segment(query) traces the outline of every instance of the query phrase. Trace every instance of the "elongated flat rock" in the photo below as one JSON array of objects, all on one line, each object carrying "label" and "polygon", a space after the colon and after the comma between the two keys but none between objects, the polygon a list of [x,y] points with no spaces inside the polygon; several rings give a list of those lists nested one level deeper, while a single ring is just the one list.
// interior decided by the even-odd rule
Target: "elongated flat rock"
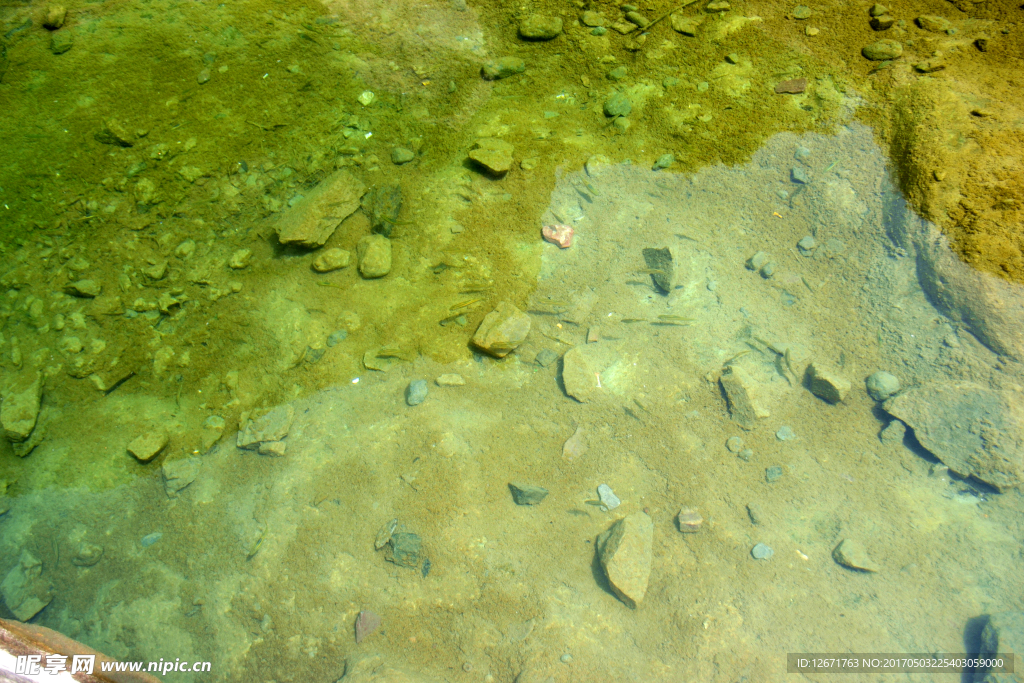
[{"label": "elongated flat rock", "polygon": [[645,596],[648,585],[651,568],[653,537],[653,522],[646,513],[638,512],[629,515],[619,520],[597,538],[597,547],[599,559],[611,586],[616,595],[628,606],[635,609]]},{"label": "elongated flat rock", "polygon": [[908,389],[882,404],[885,410],[912,428],[918,441],[952,470],[964,476],[973,476],[1001,490],[1020,487],[1024,482],[1024,410],[1018,397],[966,382],[929,383]]},{"label": "elongated flat rock", "polygon": [[0,406],[0,422],[8,439],[13,442],[22,442],[27,439],[35,427],[40,409],[42,390],[42,376],[40,372],[24,373],[12,381],[5,389]]},{"label": "elongated flat rock", "polygon": [[325,179],[283,214],[277,224],[279,240],[282,244],[295,244],[307,247],[318,247],[324,245],[341,222],[360,207],[360,201],[367,189],[364,183],[346,171],[340,170]]}]

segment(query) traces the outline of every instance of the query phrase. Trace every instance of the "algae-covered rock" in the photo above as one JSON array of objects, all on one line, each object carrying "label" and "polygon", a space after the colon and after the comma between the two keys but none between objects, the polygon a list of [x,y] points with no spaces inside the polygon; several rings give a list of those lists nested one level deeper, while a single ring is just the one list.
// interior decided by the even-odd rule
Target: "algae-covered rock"
[{"label": "algae-covered rock", "polygon": [[504,357],[524,342],[530,331],[531,321],[527,315],[511,304],[502,301],[496,308],[485,316],[473,337],[472,342],[474,346],[496,357]]}]

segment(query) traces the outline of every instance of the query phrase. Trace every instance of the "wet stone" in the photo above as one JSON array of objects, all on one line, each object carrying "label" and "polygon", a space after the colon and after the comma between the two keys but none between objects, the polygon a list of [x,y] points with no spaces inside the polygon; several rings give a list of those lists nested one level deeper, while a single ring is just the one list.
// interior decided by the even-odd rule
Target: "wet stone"
[{"label": "wet stone", "polygon": [[654,284],[665,294],[671,293],[675,279],[673,254],[670,249],[666,248],[644,248],[642,254],[648,269],[659,271],[651,274]]},{"label": "wet stone", "polygon": [[672,28],[677,32],[689,37],[695,37],[698,29],[705,18],[704,16],[687,16],[680,13],[673,13],[670,18]]},{"label": "wet stone", "polygon": [[355,632],[355,640],[357,644],[362,642],[366,637],[374,632],[380,627],[382,622],[381,617],[372,612],[365,610],[361,610],[358,615],[354,626]]},{"label": "wet stone", "polygon": [[175,498],[184,489],[194,482],[200,470],[202,461],[197,457],[189,457],[165,461],[162,467],[162,474],[165,492],[169,498]]},{"label": "wet stone", "polygon": [[760,525],[764,520],[764,513],[759,503],[755,502],[749,502],[746,506],[748,517],[753,525]]},{"label": "wet stone", "polygon": [[885,61],[899,58],[903,52],[903,48],[902,44],[895,40],[885,39],[869,44],[862,49],[862,55],[867,59],[874,61]]},{"label": "wet stone", "polygon": [[808,367],[808,373],[810,380],[810,390],[815,395],[829,403],[835,404],[843,401],[850,390],[851,384],[847,379],[839,375],[837,371],[823,364],[815,362]]},{"label": "wet stone", "polygon": [[396,165],[401,165],[410,162],[415,159],[415,152],[407,148],[401,147],[392,149],[391,156],[392,162]]},{"label": "wet stone", "polygon": [[739,458],[745,462],[749,462],[753,457],[754,453],[752,449],[747,448],[740,451],[737,455]]},{"label": "wet stone", "polygon": [[733,436],[727,439],[726,445],[728,450],[733,453],[739,453],[743,448],[743,439],[738,436]]},{"label": "wet stone", "polygon": [[598,498],[607,510],[611,510],[617,508],[621,503],[620,499],[616,496],[611,488],[606,484],[600,484],[597,489]]},{"label": "wet stone", "polygon": [[530,14],[521,21],[518,31],[520,37],[529,40],[550,40],[561,34],[563,29],[563,22],[561,18],[537,14]]},{"label": "wet stone", "polygon": [[52,31],[61,28],[65,22],[67,13],[67,9],[62,5],[56,4],[52,4],[47,7],[42,23],[44,27]]},{"label": "wet stone", "polygon": [[873,30],[880,31],[887,30],[893,26],[895,22],[894,18],[888,15],[883,15],[871,18],[869,22]]},{"label": "wet stone", "polygon": [[348,266],[350,261],[350,252],[346,250],[338,248],[330,248],[317,256],[312,263],[312,267],[314,271],[322,273],[334,271]]},{"label": "wet stone", "polygon": [[869,16],[876,17],[888,14],[889,10],[886,6],[876,3],[869,10]]},{"label": "wet stone", "polygon": [[851,569],[855,569],[873,573],[878,572],[880,568],[876,563],[872,561],[863,545],[855,540],[849,539],[845,539],[833,550],[833,557],[836,562]]},{"label": "wet stone", "polygon": [[369,217],[371,225],[371,232],[381,234],[389,238],[393,228],[397,221],[402,205],[403,200],[401,186],[393,185],[377,185],[370,189],[363,197],[361,201],[361,206],[365,214]]},{"label": "wet stone", "polygon": [[542,349],[537,355],[535,359],[537,364],[543,367],[548,367],[558,359],[558,354],[550,349]]},{"label": "wet stone", "polygon": [[599,12],[593,11],[587,11],[582,14],[581,23],[588,27],[602,27],[606,26],[608,22],[604,15]]},{"label": "wet stone", "polygon": [[141,462],[147,462],[151,460],[165,448],[168,442],[168,435],[164,432],[159,430],[155,430],[141,435],[128,444],[127,449],[129,453]]},{"label": "wet stone", "polygon": [[287,404],[282,406],[278,406],[256,420],[249,420],[244,429],[239,432],[236,438],[236,446],[243,449],[257,450],[261,442],[280,441],[286,437],[294,420],[294,406]]},{"label": "wet stone", "polygon": [[18,563],[8,572],[0,586],[0,592],[7,607],[17,620],[26,622],[36,615],[52,601],[54,593],[49,581],[42,577],[43,562],[26,550],[22,550]]},{"label": "wet stone", "polygon": [[919,27],[927,31],[937,33],[946,33],[951,27],[951,23],[943,17],[934,15],[924,15],[916,18],[915,23]]},{"label": "wet stone", "polygon": [[723,12],[729,10],[731,6],[727,0],[713,0],[707,4],[705,10],[708,12]]},{"label": "wet stone", "polygon": [[668,168],[675,163],[675,158],[673,154],[667,153],[659,156],[654,165],[652,170],[660,170]]},{"label": "wet stone", "polygon": [[456,386],[464,386],[466,383],[464,378],[458,374],[453,373],[449,374],[444,374],[437,377],[435,381],[438,386],[443,386],[447,387]]},{"label": "wet stone", "polygon": [[803,20],[808,19],[812,16],[812,11],[808,6],[804,5],[799,5],[794,8],[793,13],[794,18],[799,20]]},{"label": "wet stone", "polygon": [[621,80],[627,76],[628,70],[626,66],[621,65],[609,71],[606,75],[611,80],[617,81]]},{"label": "wet stone", "polygon": [[603,108],[604,114],[608,117],[628,116],[632,110],[632,105],[628,98],[621,92],[615,92],[604,101]]},{"label": "wet stone", "polygon": [[772,484],[784,476],[784,469],[780,466],[771,466],[765,469],[765,478],[767,483]]},{"label": "wet stone", "polygon": [[751,549],[751,556],[757,560],[768,560],[773,556],[774,552],[772,548],[763,543],[758,543]]},{"label": "wet stone", "polygon": [[793,440],[797,438],[795,432],[791,427],[787,426],[782,426],[776,433],[776,438],[780,441],[784,441]]},{"label": "wet stone", "polygon": [[513,145],[498,138],[483,138],[476,141],[468,156],[491,173],[497,175],[503,175],[510,169],[513,159]]},{"label": "wet stone", "polygon": [[359,208],[361,199],[367,189],[364,183],[345,170],[339,170],[327,178],[293,204],[277,221],[278,240],[283,244],[295,244],[309,248],[318,247],[324,245],[340,223]]},{"label": "wet stone", "polygon": [[537,486],[520,483],[510,483],[509,486],[514,502],[518,505],[536,505],[543,501],[549,493],[547,489]]},{"label": "wet stone", "polygon": [[505,356],[523,343],[528,335],[531,327],[530,317],[511,304],[502,301],[496,308],[485,316],[473,337],[472,344],[477,348],[493,356],[501,358]]},{"label": "wet stone", "polygon": [[801,167],[793,167],[791,170],[791,178],[792,182],[802,184],[809,184],[810,180],[809,176],[806,170]]},{"label": "wet stone", "polygon": [[888,425],[879,432],[879,438],[882,444],[889,446],[897,446],[902,445],[906,432],[906,425],[899,420],[895,419],[890,421]]},{"label": "wet stone", "polygon": [[703,523],[703,518],[696,509],[689,508],[682,508],[676,516],[676,522],[678,530],[682,533],[695,533],[699,531]]},{"label": "wet stone", "polygon": [[899,391],[901,386],[898,378],[888,372],[882,371],[878,371],[869,376],[866,381],[866,389],[871,398],[877,401],[884,401]]},{"label": "wet stone", "polygon": [[624,16],[629,21],[642,29],[647,27],[650,23],[649,19],[637,11],[633,10],[631,11],[627,11]]},{"label": "wet stone", "polygon": [[757,420],[767,416],[768,412],[762,408],[758,400],[758,385],[756,381],[749,377],[741,367],[729,366],[723,372],[720,382],[726,397],[731,417],[740,427],[749,430],[754,428]]},{"label": "wet stone", "polygon": [[642,512],[637,512],[617,521],[597,539],[598,557],[614,593],[628,606],[635,609],[645,596],[651,571],[653,536],[653,523],[650,517]]},{"label": "wet stone", "polygon": [[84,279],[69,283],[65,288],[65,293],[81,298],[94,298],[100,295],[102,291],[102,286],[94,280],[88,279]]},{"label": "wet stone", "polygon": [[758,251],[748,259],[745,265],[748,270],[757,271],[764,267],[769,261],[770,257],[766,252]]},{"label": "wet stone", "polygon": [[797,244],[798,249],[803,256],[811,256],[817,248],[817,244],[815,238],[809,235],[802,238]]},{"label": "wet stone", "polygon": [[3,428],[5,435],[11,442],[18,443],[28,440],[36,426],[41,404],[43,381],[41,372],[26,372],[10,379],[4,388],[0,405],[0,424]]},{"label": "wet stone", "polygon": [[422,379],[412,380],[406,389],[405,396],[406,403],[410,406],[415,406],[421,404],[426,399],[428,392],[428,386],[426,381]]},{"label": "wet stone", "polygon": [[409,532],[395,532],[389,540],[385,550],[385,559],[397,565],[404,567],[415,568],[419,565],[422,542],[417,534]]},{"label": "wet stone", "polygon": [[392,265],[392,248],[390,240],[386,237],[379,234],[364,235],[357,244],[357,253],[358,265],[361,276],[366,279],[373,279],[383,277],[389,273]]},{"label": "wet stone", "polygon": [[347,339],[348,334],[347,330],[337,330],[329,335],[326,341],[327,347],[332,348]]},{"label": "wet stone", "polygon": [[509,56],[487,62],[482,67],[482,75],[487,80],[497,80],[506,78],[524,72],[526,68],[525,61],[519,58]]}]

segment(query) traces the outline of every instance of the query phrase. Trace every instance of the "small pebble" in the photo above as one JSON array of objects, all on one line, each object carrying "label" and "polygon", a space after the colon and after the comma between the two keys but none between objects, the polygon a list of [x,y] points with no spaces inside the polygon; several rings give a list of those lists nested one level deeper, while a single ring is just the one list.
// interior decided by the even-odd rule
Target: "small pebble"
[{"label": "small pebble", "polygon": [[727,439],[726,445],[728,450],[734,453],[738,453],[742,450],[743,444],[743,439],[738,436],[734,436]]},{"label": "small pebble", "polygon": [[803,256],[809,256],[813,253],[817,246],[815,238],[809,235],[802,238],[797,244],[798,248]]},{"label": "small pebble", "polygon": [[798,146],[796,150],[794,155],[796,159],[801,160],[805,160],[811,156],[811,151],[807,148],[803,146]]},{"label": "small pebble", "polygon": [[550,349],[542,349],[537,355],[535,359],[537,364],[543,367],[548,367],[558,359],[558,354],[554,351]]},{"label": "small pebble", "polygon": [[411,149],[398,147],[393,149],[391,155],[392,161],[395,165],[399,165],[407,163],[411,161],[415,158],[415,154]]},{"label": "small pebble", "polygon": [[444,374],[437,377],[435,381],[438,386],[464,386],[466,382],[461,375],[454,373]]},{"label": "small pebble", "polygon": [[347,339],[348,332],[345,330],[337,330],[330,335],[327,339],[327,346],[332,348],[343,341]]},{"label": "small pebble", "polygon": [[773,549],[762,543],[758,543],[751,549],[751,554],[754,559],[761,560],[766,560],[771,558],[774,553]]},{"label": "small pebble", "polygon": [[572,655],[567,653],[565,654],[564,654],[560,657],[560,661],[565,664],[571,663],[572,659]]},{"label": "small pebble", "polygon": [[811,17],[812,13],[811,9],[804,5],[799,5],[794,8],[793,15],[795,19],[802,20],[807,19]]},{"label": "small pebble", "polygon": [[738,63],[740,58],[737,53],[731,53],[725,56],[725,61],[733,65]]},{"label": "small pebble", "polygon": [[772,466],[767,468],[766,469],[765,474],[767,483],[773,483],[782,477],[784,473],[782,466]]},{"label": "small pebble", "polygon": [[811,181],[810,180],[806,170],[800,167],[793,167],[791,170],[791,178],[794,183],[807,184]]},{"label": "small pebble", "polygon": [[805,34],[810,37],[817,36],[820,32],[819,28],[809,26],[805,28]]},{"label": "small pebble", "polygon": [[758,525],[764,520],[764,514],[760,505],[756,502],[751,502],[746,505],[748,516],[752,524]]},{"label": "small pebble", "polygon": [[776,436],[778,440],[783,441],[792,440],[796,438],[796,435],[792,428],[788,426],[783,426],[776,432]]},{"label": "small pebble", "polygon": [[772,262],[768,262],[761,268],[760,273],[763,278],[768,279],[772,278],[775,273],[776,265]]},{"label": "small pebble", "polygon": [[426,399],[428,392],[428,386],[426,381],[421,379],[411,381],[406,390],[406,401],[409,406],[415,406],[420,404]]},{"label": "small pebble", "polygon": [[745,462],[749,462],[753,458],[754,454],[752,449],[747,448],[742,450],[738,453],[738,457]]},{"label": "small pebble", "polygon": [[703,522],[702,516],[695,510],[691,508],[682,508],[677,515],[677,524],[678,528],[681,533],[695,533],[699,531]]}]

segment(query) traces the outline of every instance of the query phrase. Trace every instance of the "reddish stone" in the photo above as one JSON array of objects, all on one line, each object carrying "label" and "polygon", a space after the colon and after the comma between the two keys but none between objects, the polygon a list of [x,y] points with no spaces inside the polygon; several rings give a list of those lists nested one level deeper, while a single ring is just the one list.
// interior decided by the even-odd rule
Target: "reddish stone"
[{"label": "reddish stone", "polygon": [[543,226],[542,232],[544,240],[557,245],[563,249],[570,247],[572,243],[574,232],[573,227],[566,225],[557,224]]},{"label": "reddish stone", "polygon": [[355,638],[357,643],[361,643],[364,638],[378,629],[381,624],[381,617],[372,612],[364,610],[360,612],[355,623]]},{"label": "reddish stone", "polygon": [[778,83],[775,87],[775,93],[780,94],[797,94],[802,93],[806,90],[807,84],[807,78],[798,78]]}]

